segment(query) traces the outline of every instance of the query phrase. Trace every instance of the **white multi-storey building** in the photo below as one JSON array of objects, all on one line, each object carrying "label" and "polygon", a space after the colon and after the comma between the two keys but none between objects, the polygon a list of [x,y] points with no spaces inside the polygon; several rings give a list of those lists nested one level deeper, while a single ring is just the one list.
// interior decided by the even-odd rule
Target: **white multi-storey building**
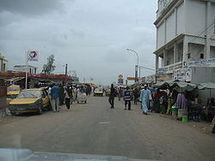
[{"label": "white multi-storey building", "polygon": [[14,71],[17,72],[26,72],[27,69],[27,73],[32,74],[36,74],[37,72],[37,67],[36,67],[29,65],[25,66],[27,65],[14,65]]},{"label": "white multi-storey building", "polygon": [[[154,23],[157,29],[156,38],[156,50],[154,53],[156,56],[156,69],[157,75],[168,75],[168,79],[181,79],[182,75],[184,80],[190,79],[190,73],[192,67],[215,67],[215,0],[158,0],[158,4],[157,17]],[[187,75],[189,78],[185,78]]]}]

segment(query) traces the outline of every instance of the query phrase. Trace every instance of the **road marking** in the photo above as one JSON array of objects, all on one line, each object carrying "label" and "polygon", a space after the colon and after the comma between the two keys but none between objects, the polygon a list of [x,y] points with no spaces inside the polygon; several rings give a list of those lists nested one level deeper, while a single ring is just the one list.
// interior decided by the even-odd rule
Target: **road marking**
[{"label": "road marking", "polygon": [[108,121],[106,122],[99,122],[99,124],[110,124],[110,122]]}]

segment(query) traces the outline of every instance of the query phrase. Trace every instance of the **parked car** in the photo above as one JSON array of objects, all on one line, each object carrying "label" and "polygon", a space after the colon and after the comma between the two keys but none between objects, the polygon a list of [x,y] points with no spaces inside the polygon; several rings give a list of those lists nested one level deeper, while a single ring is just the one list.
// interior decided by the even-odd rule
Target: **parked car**
[{"label": "parked car", "polygon": [[8,106],[10,102],[17,97],[21,90],[19,85],[12,85],[8,87],[7,88],[7,104]]},{"label": "parked car", "polygon": [[14,115],[22,113],[28,113],[35,112],[40,114],[45,110],[49,110],[51,106],[50,107],[50,102],[46,88],[34,88],[32,89],[28,89],[22,90],[22,92],[14,99],[9,103],[9,109],[12,115]]},{"label": "parked car", "polygon": [[94,96],[103,96],[104,92],[103,89],[97,88],[94,90]]}]

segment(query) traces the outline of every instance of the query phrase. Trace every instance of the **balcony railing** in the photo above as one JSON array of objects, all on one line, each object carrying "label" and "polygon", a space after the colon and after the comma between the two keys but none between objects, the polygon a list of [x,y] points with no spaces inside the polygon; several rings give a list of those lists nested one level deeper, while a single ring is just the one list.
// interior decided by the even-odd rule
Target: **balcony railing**
[{"label": "balcony railing", "polygon": [[182,68],[182,62],[177,62],[177,63],[166,66],[162,68],[158,68],[156,72],[157,74],[166,73],[172,73],[176,70]]}]

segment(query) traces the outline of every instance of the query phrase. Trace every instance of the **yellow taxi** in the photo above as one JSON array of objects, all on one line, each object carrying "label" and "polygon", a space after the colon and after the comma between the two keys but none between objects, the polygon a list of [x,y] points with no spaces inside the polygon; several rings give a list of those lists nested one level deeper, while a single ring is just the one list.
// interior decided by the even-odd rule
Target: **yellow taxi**
[{"label": "yellow taxi", "polygon": [[45,110],[50,110],[50,100],[46,88],[31,88],[33,89],[28,89],[22,90],[22,92],[14,99],[9,103],[9,109],[12,115],[14,115],[22,113],[30,113],[35,112],[40,114]]},{"label": "yellow taxi", "polygon": [[94,91],[94,96],[103,96],[104,92],[103,89],[100,88],[96,88]]},{"label": "yellow taxi", "polygon": [[11,99],[15,99],[20,92],[20,90],[21,90],[19,85],[12,85],[8,87],[7,88],[7,105],[9,105],[9,103],[13,100]]}]

